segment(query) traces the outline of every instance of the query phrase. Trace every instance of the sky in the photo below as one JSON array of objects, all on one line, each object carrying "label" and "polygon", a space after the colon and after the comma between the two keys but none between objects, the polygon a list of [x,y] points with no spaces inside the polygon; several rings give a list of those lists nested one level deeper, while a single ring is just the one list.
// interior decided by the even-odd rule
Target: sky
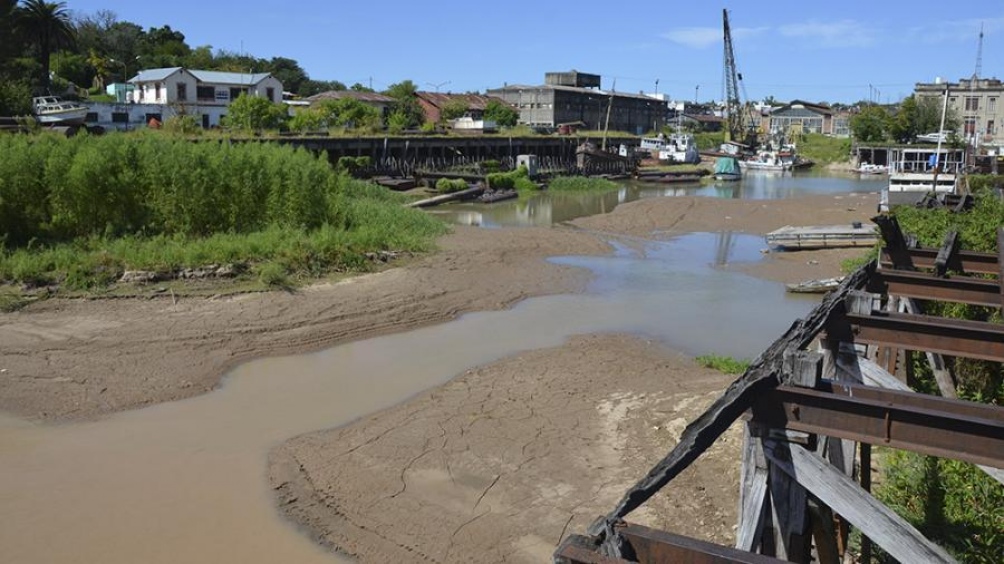
[{"label": "sky", "polygon": [[728,10],[736,60],[747,100],[774,99],[851,103],[862,100],[894,103],[913,92],[914,83],[969,78],[976,72],[980,30],[983,26],[981,77],[1004,78],[1004,2],[993,0],[953,2],[878,0],[735,2],[728,4],[662,1],[621,3],[614,0],[405,1],[283,0],[174,0],[168,3],[143,0],[66,0],[67,9],[84,16],[104,9],[145,28],[167,25],[185,34],[188,45],[242,52],[261,58],[280,56],[296,59],[312,79],[359,83],[381,90],[408,78],[424,90],[447,92],[483,91],[509,84],[543,84],[545,72],[575,70],[602,75],[602,88],[625,92],[661,92],[676,100],[721,100],[723,96],[723,8]]}]

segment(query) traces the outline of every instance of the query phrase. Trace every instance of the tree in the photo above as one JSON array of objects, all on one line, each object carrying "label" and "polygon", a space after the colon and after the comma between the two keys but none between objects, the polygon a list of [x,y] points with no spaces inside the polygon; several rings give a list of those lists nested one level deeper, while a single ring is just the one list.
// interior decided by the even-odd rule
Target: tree
[{"label": "tree", "polygon": [[518,123],[519,117],[518,111],[508,105],[493,99],[486,104],[484,115],[485,120],[494,121],[499,127],[513,127]]},{"label": "tree", "polygon": [[15,21],[17,26],[31,42],[36,49],[42,72],[41,83],[47,90],[50,85],[50,62],[52,53],[59,48],[73,46],[75,34],[69,11],[66,6],[65,2],[46,2],[42,0],[23,0],[23,4],[16,9]]},{"label": "tree", "polygon": [[393,84],[383,93],[395,99],[388,122],[401,130],[415,128],[421,125],[425,120],[425,114],[418,102],[416,97],[417,87],[411,80],[407,80]]},{"label": "tree", "polygon": [[889,118],[886,110],[881,107],[872,105],[863,108],[861,112],[851,118],[850,122],[850,126],[855,138],[862,142],[869,143],[882,141],[885,136],[885,128]]},{"label": "tree", "polygon": [[365,92],[375,92],[375,90],[369,87],[365,86],[358,82],[352,84],[349,89],[354,91]]},{"label": "tree", "polygon": [[308,79],[301,84],[300,88],[296,91],[300,96],[307,97],[323,92],[332,91],[341,91],[346,90],[345,84],[338,81],[321,81]]},{"label": "tree", "polygon": [[264,129],[274,129],[279,127],[289,118],[285,105],[274,103],[263,97],[242,94],[229,105],[229,113],[226,117],[226,125],[241,129],[257,131]]},{"label": "tree", "polygon": [[18,0],[0,0],[0,74],[4,71],[9,60],[18,54],[15,47],[16,43],[15,38],[15,17]]},{"label": "tree", "polygon": [[889,117],[886,127],[890,137],[897,142],[904,143],[910,141],[915,138],[917,134],[922,133],[918,129],[918,105],[915,97],[911,95],[904,99],[895,114]]},{"label": "tree", "polygon": [[380,112],[374,107],[354,98],[339,98],[341,99],[325,100],[319,104],[318,109],[324,120],[330,126],[340,126],[350,128],[374,128],[380,126]]},{"label": "tree", "polygon": [[283,57],[273,57],[268,63],[267,70],[282,83],[285,90],[292,92],[299,92],[304,82],[308,80],[308,75],[296,60]]},{"label": "tree", "polygon": [[468,105],[464,99],[460,98],[454,98],[443,105],[440,114],[442,120],[453,120],[464,116],[468,111]]}]

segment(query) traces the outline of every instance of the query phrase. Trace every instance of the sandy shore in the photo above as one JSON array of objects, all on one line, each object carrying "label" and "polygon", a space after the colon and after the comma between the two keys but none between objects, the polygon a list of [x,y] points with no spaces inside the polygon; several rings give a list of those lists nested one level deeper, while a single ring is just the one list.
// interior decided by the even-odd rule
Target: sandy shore
[{"label": "sandy shore", "polygon": [[[401,561],[466,562],[471,560],[527,562],[544,560],[567,531],[580,532],[673,445],[684,425],[715,397],[730,378],[695,366],[690,359],[628,335],[581,336],[560,347],[519,355],[472,371],[399,407],[370,416],[348,427],[293,438],[270,456],[269,476],[283,510],[314,537],[369,562]],[[251,357],[309,351],[353,340],[445,321],[465,312],[504,308],[527,296],[580,291],[589,274],[546,262],[548,256],[609,253],[608,239],[619,237],[661,239],[683,232],[728,230],[759,235],[785,225],[867,222],[878,198],[874,195],[841,195],[778,201],[723,200],[693,197],[653,199],[623,205],[610,214],[577,220],[569,227],[485,230],[461,226],[440,241],[441,251],[382,272],[289,293],[278,292],[211,299],[50,300],[0,317],[0,409],[33,420],[71,422],[204,393],[216,388],[227,369]],[[736,456],[732,439],[723,442],[693,471],[675,481],[669,491],[650,505],[634,520],[720,542],[730,542],[735,514]],[[838,275],[841,260],[861,254],[858,250],[768,254],[763,262],[745,268],[756,276],[785,282]]]}]

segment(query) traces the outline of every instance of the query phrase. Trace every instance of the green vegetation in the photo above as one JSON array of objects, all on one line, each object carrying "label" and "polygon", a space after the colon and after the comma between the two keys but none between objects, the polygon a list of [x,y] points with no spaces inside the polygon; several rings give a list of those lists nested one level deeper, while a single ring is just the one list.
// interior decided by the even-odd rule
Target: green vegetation
[{"label": "green vegetation", "polygon": [[576,176],[574,177],[557,177],[549,182],[548,187],[549,191],[605,191],[618,189],[619,185],[607,179],[595,177],[586,177]]},{"label": "green vegetation", "polygon": [[699,356],[695,359],[701,366],[714,369],[727,374],[740,374],[744,373],[751,363],[747,360],[739,360],[726,356],[711,354]]},{"label": "green vegetation", "polygon": [[486,175],[486,181],[489,188],[493,190],[506,190],[515,189],[519,191],[534,190],[538,189],[537,185],[529,178],[528,170],[524,165],[513,171],[505,172],[491,173]]},{"label": "green vegetation", "polygon": [[447,228],[424,213],[401,206],[406,197],[336,172],[325,161],[305,151],[270,144],[198,142],[152,133],[145,135],[107,135],[102,137],[0,136],[0,281],[40,286],[58,284],[68,289],[102,289],[128,269],[167,272],[213,264],[245,264],[267,285],[278,284],[277,268],[290,277],[317,276],[332,270],[367,269],[366,253],[377,251],[423,251],[429,249],[433,238]]},{"label": "green vegetation", "polygon": [[450,193],[465,190],[469,187],[467,181],[463,179],[440,178],[436,183],[436,190],[441,193]]},{"label": "green vegetation", "polygon": [[519,117],[519,112],[513,108],[496,100],[491,100],[486,105],[484,115],[484,119],[494,121],[500,127],[513,127],[517,124]]},{"label": "green vegetation", "polygon": [[799,155],[812,160],[816,165],[824,165],[836,162],[844,162],[850,160],[851,144],[850,139],[843,139],[820,134],[807,134],[800,138],[797,147]]},{"label": "green vegetation", "polygon": [[[938,98],[929,97],[917,98],[912,95],[904,99],[897,111],[891,115],[883,106],[867,105],[857,114],[851,118],[850,126],[854,136],[858,141],[865,143],[878,143],[889,141],[904,143],[913,141],[917,135],[939,131],[941,126],[941,104]],[[954,131],[959,128],[960,120],[953,110],[949,110],[945,122],[945,130]]]},{"label": "green vegetation", "polygon": [[[999,484],[971,464],[899,451],[883,452],[879,459],[883,472],[883,479],[875,494],[931,539],[945,547],[961,562],[979,564],[998,562],[1004,548],[1004,491]],[[904,206],[893,210],[904,232],[916,234],[923,246],[939,246],[948,230],[958,230],[962,247],[969,250],[996,252],[996,231],[1004,222],[1004,204],[985,188],[1001,181],[1001,177],[971,177],[970,184],[978,198],[975,208],[967,213],[952,213],[937,209],[930,210]],[[1004,404],[1004,368],[1001,364],[978,360],[957,358],[952,365],[960,398],[999,405]],[[928,302],[926,313],[946,317],[1002,323],[999,309],[956,304]],[[926,362],[918,358],[913,361],[917,387],[921,392],[935,393],[937,386]]]},{"label": "green vegetation", "polygon": [[263,97],[242,94],[228,106],[228,114],[222,119],[225,126],[246,131],[259,131],[267,129],[277,129],[284,125],[288,119],[288,115],[285,104],[275,103]]},{"label": "green vegetation", "polygon": [[709,150],[718,150],[725,141],[725,133],[720,131],[718,132],[699,132],[694,134],[698,149],[702,151]]}]

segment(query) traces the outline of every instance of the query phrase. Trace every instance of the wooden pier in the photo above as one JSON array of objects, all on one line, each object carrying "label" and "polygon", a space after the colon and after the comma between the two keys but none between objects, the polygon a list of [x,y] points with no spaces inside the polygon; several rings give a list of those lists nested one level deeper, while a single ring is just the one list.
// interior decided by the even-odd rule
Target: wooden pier
[{"label": "wooden pier", "polygon": [[[940,249],[911,248],[893,216],[875,217],[885,244],[881,258],[851,274],[806,317],[798,321],[754,361],[711,407],[684,430],[677,445],[640,480],[611,512],[595,521],[586,534],[566,537],[553,556],[561,564],[786,562],[836,564],[849,561],[848,541],[852,527],[862,533],[860,560],[869,562],[873,543],[900,562],[948,563],[956,560],[870,494],[872,445],[971,462],[1004,487],[1004,407],[957,399],[954,378],[942,355],[1004,362],[1004,326],[997,323],[959,320],[925,315],[921,307],[928,301],[971,303],[1004,309],[1004,229],[999,229],[997,255],[960,251],[955,233],[950,233]],[[741,417],[745,419],[740,484],[740,511],[735,547],[726,547],[631,524],[624,519],[680,474]],[[921,394],[910,390],[913,355],[922,355],[930,365],[941,396]]]},{"label": "wooden pier", "polygon": [[786,226],[766,234],[765,239],[769,246],[782,249],[812,249],[844,247],[874,246],[878,241],[878,235],[873,225],[866,226],[859,223],[848,225]]}]

